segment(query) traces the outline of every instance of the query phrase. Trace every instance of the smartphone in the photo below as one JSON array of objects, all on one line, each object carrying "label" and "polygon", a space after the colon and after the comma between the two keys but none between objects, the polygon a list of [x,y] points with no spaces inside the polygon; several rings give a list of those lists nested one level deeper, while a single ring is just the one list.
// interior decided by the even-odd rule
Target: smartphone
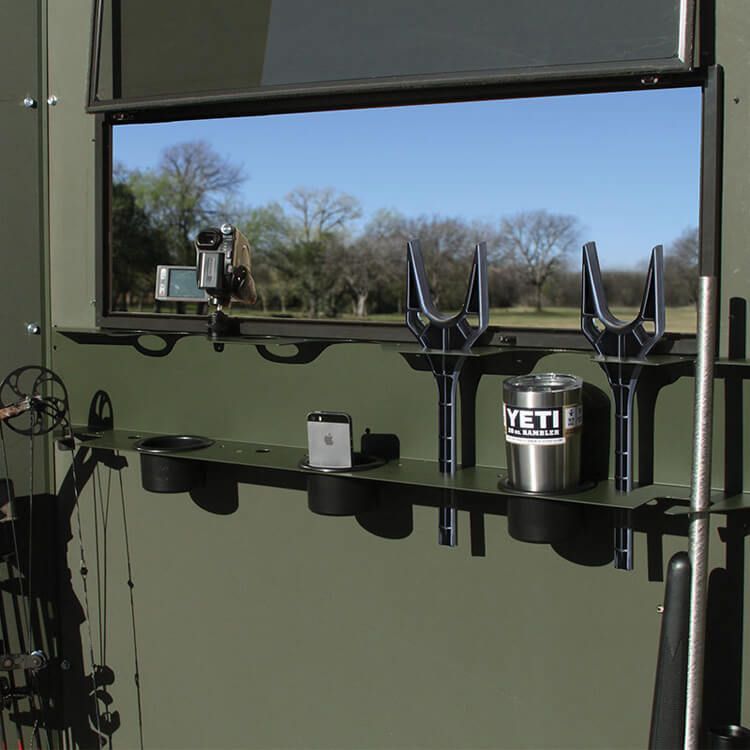
[{"label": "smartphone", "polygon": [[352,426],[350,414],[342,412],[313,411],[307,415],[308,460],[309,466],[321,468],[352,468]]}]

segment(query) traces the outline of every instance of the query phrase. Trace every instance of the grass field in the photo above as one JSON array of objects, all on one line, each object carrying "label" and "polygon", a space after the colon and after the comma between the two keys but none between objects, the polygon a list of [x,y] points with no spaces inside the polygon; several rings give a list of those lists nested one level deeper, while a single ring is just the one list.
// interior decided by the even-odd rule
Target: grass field
[{"label": "grass field", "polygon": [[[576,308],[551,308],[545,309],[540,312],[530,308],[513,308],[505,310],[491,310],[491,324],[501,326],[523,326],[565,328],[578,328],[580,324],[580,310]],[[696,311],[694,307],[686,307],[666,308],[666,324],[669,331],[685,333],[696,332]],[[638,308],[615,308],[611,312],[620,319],[626,322],[632,320],[638,313]]]},{"label": "grass field", "polygon": [[[511,308],[493,308],[490,312],[490,325],[502,327],[521,327],[563,329],[577,329],[580,325],[580,310],[576,308],[546,307],[541,312],[531,307],[515,307]],[[666,316],[667,331],[679,333],[694,333],[696,329],[696,311],[694,307],[667,307]],[[233,309],[234,314],[241,317],[270,317],[301,318],[305,317],[297,310],[292,310],[282,317],[272,312],[264,314],[260,308],[236,304]],[[375,314],[362,319],[351,315],[343,314],[333,320],[341,321],[404,323],[404,315],[397,313]],[[624,322],[632,320],[638,312],[637,308],[613,308],[612,313]],[[173,305],[166,305],[161,306],[164,313],[174,313]],[[195,309],[188,309],[187,314],[195,314]]]},{"label": "grass field", "polygon": [[[568,329],[576,329],[580,327],[580,310],[576,308],[559,308],[551,307],[538,311],[531,307],[514,307],[512,308],[495,308],[490,311],[490,325],[502,327],[526,327]],[[693,306],[666,308],[666,323],[668,332],[694,333],[696,329],[696,311]],[[612,313],[625,322],[632,320],[638,312],[638,308],[613,308]],[[383,316],[374,315],[367,319],[387,322],[403,321],[403,316],[392,314]]]}]

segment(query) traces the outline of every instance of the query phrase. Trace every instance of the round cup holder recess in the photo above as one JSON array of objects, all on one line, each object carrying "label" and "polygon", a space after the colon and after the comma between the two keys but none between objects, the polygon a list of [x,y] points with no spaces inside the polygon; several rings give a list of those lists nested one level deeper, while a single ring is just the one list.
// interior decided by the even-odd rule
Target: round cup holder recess
[{"label": "round cup holder recess", "polygon": [[143,488],[150,492],[169,493],[186,492],[205,484],[207,467],[205,462],[170,455],[178,452],[198,450],[213,445],[214,441],[206,437],[190,435],[163,435],[139,439],[133,446],[140,453],[142,482]]},{"label": "round cup holder recess", "polygon": [[307,477],[308,505],[310,510],[320,515],[337,516],[351,516],[374,509],[379,504],[379,490],[377,482],[364,482],[344,475],[379,467],[388,462],[384,459],[355,452],[352,456],[352,468],[324,468],[312,466],[308,463],[308,456],[304,456],[298,463],[299,467],[310,472]]},{"label": "round cup holder recess", "polygon": [[343,473],[363,471],[381,466],[385,464],[387,460],[376,457],[356,452],[352,454],[352,466],[340,468],[338,467],[323,467],[313,466],[309,464],[309,458],[306,454],[298,463],[299,467],[306,470],[328,474],[333,473]]},{"label": "round cup holder recess", "polygon": [[214,442],[212,439],[201,436],[189,435],[160,435],[141,439],[136,442],[133,447],[140,452],[152,454],[166,454],[184,451],[194,450],[211,446]]}]

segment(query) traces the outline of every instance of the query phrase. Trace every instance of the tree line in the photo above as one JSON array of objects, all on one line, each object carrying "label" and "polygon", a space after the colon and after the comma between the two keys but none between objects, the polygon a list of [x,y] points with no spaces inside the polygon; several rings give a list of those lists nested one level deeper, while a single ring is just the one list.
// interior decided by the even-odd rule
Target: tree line
[{"label": "tree line", "polygon": [[[490,304],[497,309],[526,304],[540,310],[545,306],[576,307],[580,304],[580,267],[581,227],[577,217],[540,210],[518,213],[493,223],[441,216],[408,217],[392,209],[380,209],[364,224],[358,199],[333,188],[296,188],[282,201],[254,207],[243,206],[238,197],[244,178],[242,167],[218,155],[206,142],[181,142],[165,149],[156,170],[137,170],[115,165],[112,189],[112,298],[114,310],[124,310],[153,305],[155,267],[159,264],[195,265],[194,237],[200,229],[230,220],[249,238],[253,251],[253,273],[259,297],[257,305],[265,314],[302,314],[309,317],[333,318],[345,315],[359,318],[403,312],[406,240],[420,238],[434,302],[446,312],[462,306],[475,243],[483,241],[488,244]],[[691,305],[696,299],[698,249],[697,230],[688,229],[667,248],[665,264],[667,304],[673,306]],[[641,271],[605,270],[604,281],[610,305],[628,307],[640,305],[645,269]]]}]

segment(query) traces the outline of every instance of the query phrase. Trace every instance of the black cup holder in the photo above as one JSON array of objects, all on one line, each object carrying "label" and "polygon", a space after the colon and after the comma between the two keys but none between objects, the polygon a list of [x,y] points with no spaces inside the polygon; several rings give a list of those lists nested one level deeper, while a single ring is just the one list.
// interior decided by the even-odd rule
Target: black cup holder
[{"label": "black cup holder", "polygon": [[310,472],[307,478],[308,506],[311,511],[321,515],[338,516],[353,516],[373,509],[378,506],[379,498],[378,482],[365,482],[341,475],[376,468],[387,463],[384,459],[356,452],[352,456],[352,468],[325,468],[310,466],[307,455],[299,461],[299,467]]},{"label": "black cup holder", "polygon": [[578,504],[568,503],[525,495],[508,497],[507,509],[508,531],[515,540],[533,543],[554,543],[563,541],[577,533],[583,524],[583,508]]},{"label": "black cup holder", "polygon": [[750,730],[744,727],[737,725],[727,724],[729,725],[712,726],[708,733],[708,738],[707,747],[711,750],[747,750],[750,746]]},{"label": "black cup holder", "polygon": [[161,435],[138,440],[133,447],[140,453],[142,485],[147,491],[162,493],[171,493],[186,492],[205,484],[207,470],[205,462],[169,455],[176,453],[195,450],[211,446],[214,441],[206,437],[189,435]]}]

